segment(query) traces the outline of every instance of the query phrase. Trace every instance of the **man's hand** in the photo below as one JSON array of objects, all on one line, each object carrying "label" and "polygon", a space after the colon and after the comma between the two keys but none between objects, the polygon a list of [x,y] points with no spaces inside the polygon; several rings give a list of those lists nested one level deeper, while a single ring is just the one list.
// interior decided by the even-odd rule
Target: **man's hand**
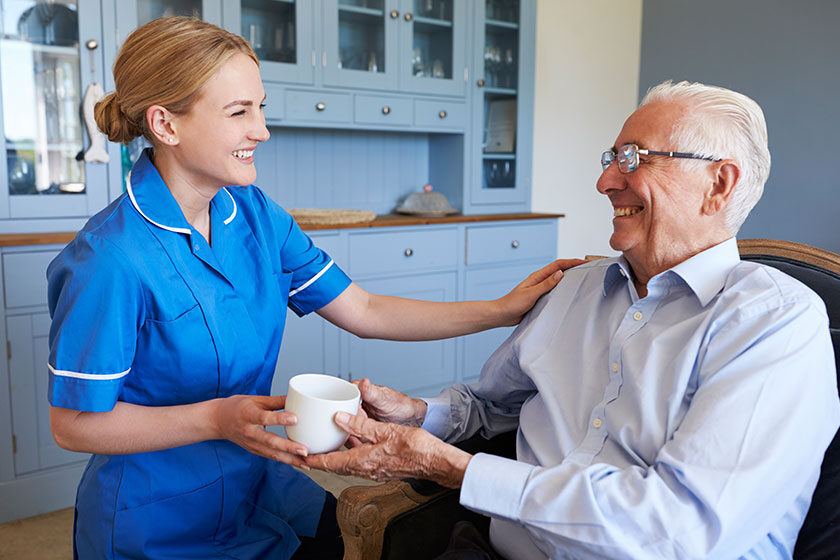
[{"label": "man's hand", "polygon": [[359,381],[353,381],[358,387],[361,393],[362,407],[367,416],[376,420],[417,427],[421,426],[425,417],[427,406],[425,402],[420,399],[413,399],[405,394],[385,386],[381,386],[371,383],[367,377]]},{"label": "man's hand", "polygon": [[559,259],[531,274],[510,292],[496,301],[500,308],[502,320],[498,326],[512,326],[518,324],[526,313],[532,308],[540,297],[551,290],[559,283],[563,276],[563,271],[586,262],[581,259]]},{"label": "man's hand", "polygon": [[308,456],[305,463],[311,467],[344,475],[351,475],[379,481],[392,480],[408,477],[428,479],[450,488],[460,487],[471,455],[444,442],[419,428],[379,422],[360,415],[353,416],[339,411],[335,419],[337,425],[352,435],[353,446],[350,450]]},{"label": "man's hand", "polygon": [[302,458],[306,456],[308,452],[305,446],[288,440],[266,430],[264,426],[279,425],[294,425],[297,421],[294,414],[276,411],[285,407],[286,396],[268,396],[236,395],[229,397],[215,400],[214,423],[219,437],[227,439],[255,454],[296,466],[307,468]]}]

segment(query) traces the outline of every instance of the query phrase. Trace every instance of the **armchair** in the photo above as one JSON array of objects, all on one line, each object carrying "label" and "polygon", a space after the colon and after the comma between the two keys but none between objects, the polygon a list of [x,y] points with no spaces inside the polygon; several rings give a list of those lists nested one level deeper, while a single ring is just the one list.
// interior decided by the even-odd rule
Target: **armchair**
[{"label": "armchair", "polygon": [[[440,487],[433,482],[407,479],[374,486],[359,486],[346,488],[339,497],[337,515],[345,543],[345,560],[420,560],[434,558],[445,550],[453,526],[458,520],[467,519],[486,532],[490,520],[459,505],[459,491]],[[742,259],[758,262],[777,268],[807,285],[825,301],[837,369],[840,373],[840,255],[798,243],[766,239],[750,239],[737,242]],[[795,546],[794,560],[812,560],[840,558],[840,509],[837,505],[840,494],[840,430],[824,455],[820,477],[807,515]],[[470,453],[482,452],[511,457],[515,455],[515,431],[489,440],[476,436],[457,445]]]}]

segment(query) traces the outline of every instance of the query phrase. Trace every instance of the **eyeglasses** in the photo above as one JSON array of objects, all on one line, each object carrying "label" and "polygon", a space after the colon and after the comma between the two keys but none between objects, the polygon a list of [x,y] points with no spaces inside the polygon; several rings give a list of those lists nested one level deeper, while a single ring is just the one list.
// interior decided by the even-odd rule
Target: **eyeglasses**
[{"label": "eyeglasses", "polygon": [[617,161],[619,171],[623,173],[631,173],[637,169],[640,163],[639,155],[655,155],[679,158],[696,159],[711,161],[721,161],[721,159],[689,153],[654,151],[640,148],[635,144],[625,144],[619,148],[617,154],[614,148],[604,151],[601,156],[601,161],[602,169],[605,170],[615,161]]}]

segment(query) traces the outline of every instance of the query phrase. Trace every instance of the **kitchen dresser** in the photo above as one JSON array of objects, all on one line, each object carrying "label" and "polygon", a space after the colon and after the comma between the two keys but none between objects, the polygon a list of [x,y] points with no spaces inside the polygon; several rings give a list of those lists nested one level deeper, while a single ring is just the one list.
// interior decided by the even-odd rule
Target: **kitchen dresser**
[{"label": "kitchen dresser", "polygon": [[[85,0],[48,3],[22,0],[8,4],[0,42],[0,85],[6,158],[0,158],[0,259],[2,286],[0,306],[0,432],[0,522],[70,506],[86,457],[57,448],[50,435],[46,395],[49,317],[46,305],[46,265],[88,218],[122,193],[128,171],[143,142],[125,146],[105,143],[109,162],[83,161],[91,142],[79,108],[91,83],[114,89],[109,70],[121,42],[137,26],[162,14],[193,14],[245,36],[258,52],[267,96],[265,114],[272,136],[257,152],[258,185],[285,207],[367,209],[379,214],[373,222],[348,226],[312,226],[304,229],[363,287],[378,293],[444,301],[496,298],[556,255],[557,215],[531,213],[531,146],[536,0]],[[417,343],[359,340],[313,315],[300,319],[290,312],[272,391],[283,394],[291,374],[319,370],[349,379],[366,376],[416,395],[431,394],[452,382],[475,380],[484,361],[511,329],[499,329],[453,340]],[[428,182],[447,197],[460,214],[433,218],[391,214],[404,198]]]}]

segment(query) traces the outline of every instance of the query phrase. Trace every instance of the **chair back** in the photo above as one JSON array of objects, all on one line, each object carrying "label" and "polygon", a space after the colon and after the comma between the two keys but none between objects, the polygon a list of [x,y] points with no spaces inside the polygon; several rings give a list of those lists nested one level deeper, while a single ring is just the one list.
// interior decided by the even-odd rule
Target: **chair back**
[{"label": "chair back", "polygon": [[[821,297],[825,303],[828,313],[830,334],[834,350],[836,370],[840,387],[840,255],[798,243],[767,239],[748,239],[737,242],[742,259],[757,262],[774,267],[804,283]],[[840,559],[840,456],[840,429],[824,455],[820,476],[809,510],[797,540],[794,552],[794,560]]]}]

